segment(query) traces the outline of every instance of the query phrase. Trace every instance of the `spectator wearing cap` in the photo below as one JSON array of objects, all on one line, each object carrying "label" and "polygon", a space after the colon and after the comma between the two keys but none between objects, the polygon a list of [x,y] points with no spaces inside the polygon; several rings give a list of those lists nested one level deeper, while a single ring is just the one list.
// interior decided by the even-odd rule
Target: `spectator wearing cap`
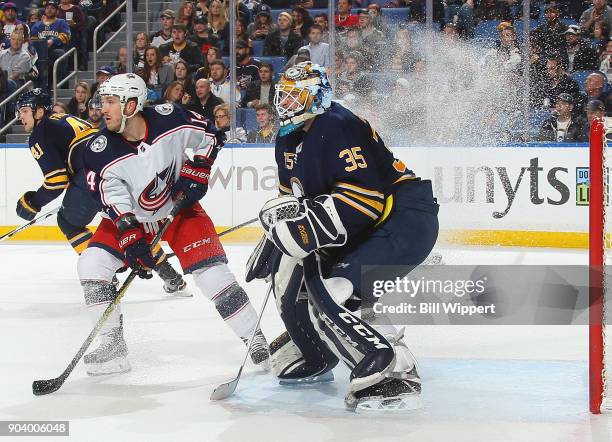
[{"label": "spectator wearing cap", "polygon": [[579,87],[578,83],[567,75],[558,58],[550,57],[546,62],[546,73],[544,81],[543,79],[544,95],[544,107],[555,107],[558,96],[562,93],[566,93],[572,96],[576,100],[579,96]]},{"label": "spectator wearing cap", "polygon": [[[211,89],[214,95],[222,99],[226,103],[230,103],[230,95],[231,87],[230,80],[228,76],[228,72],[224,62],[220,59],[217,59],[209,64],[211,78],[210,79]],[[240,90],[236,87],[236,101],[240,102]]]},{"label": "spectator wearing cap", "polygon": [[154,33],[151,37],[151,45],[159,48],[161,46],[168,43],[172,43],[172,28],[174,24],[175,18],[174,10],[169,9],[165,9],[160,16],[162,27],[158,32]]},{"label": "spectator wearing cap", "polygon": [[255,107],[256,111],[256,120],[259,127],[250,131],[247,135],[247,143],[274,143],[277,135],[278,129],[275,124],[274,115],[274,110],[270,104],[260,104]]},{"label": "spectator wearing cap", "polygon": [[71,3],[71,0],[60,0],[60,7],[57,14],[58,18],[64,19],[70,27],[71,35],[69,46],[77,48],[78,56],[79,70],[86,70],[88,60],[87,41],[87,18],[80,7]]},{"label": "spectator wearing cap", "polygon": [[579,22],[582,33],[592,39],[593,33],[595,23],[600,20],[604,20],[608,23],[608,27],[612,30],[612,8],[608,6],[606,0],[592,0],[593,6],[582,13]]},{"label": "spectator wearing cap", "polygon": [[288,62],[284,65],[283,72],[290,68],[301,62],[310,61],[310,52],[308,48],[304,47],[299,49],[295,55],[290,58]]},{"label": "spectator wearing cap", "polygon": [[102,113],[100,100],[99,96],[92,97],[88,102],[87,108],[88,110],[88,115],[86,121],[91,124],[95,128],[100,130],[105,128],[105,124]]},{"label": "spectator wearing cap", "polygon": [[293,28],[294,32],[301,36],[303,39],[307,39],[310,28],[313,23],[313,21],[309,14],[308,10],[298,6],[293,8],[291,13],[293,21]]},{"label": "spectator wearing cap", "polygon": [[206,79],[200,79],[196,81],[195,88],[195,97],[192,101],[192,104],[188,106],[189,109],[201,115],[210,120],[214,120],[214,108],[220,104],[223,104],[223,100],[212,93],[210,81]]},{"label": "spectator wearing cap", "polygon": [[302,45],[303,41],[300,36],[293,32],[292,28],[293,24],[293,20],[290,14],[286,12],[281,12],[277,20],[278,25],[278,29],[267,36],[264,43],[264,56],[284,56],[287,60],[293,56]]},{"label": "spectator wearing cap", "polygon": [[4,19],[2,20],[3,26],[3,31],[5,35],[9,38],[14,30],[16,25],[22,22],[17,19],[17,8],[15,4],[16,3],[8,2],[2,5],[2,10],[4,14]]},{"label": "spectator wearing cap", "polygon": [[310,29],[309,38],[309,44],[302,47],[308,49],[310,57],[310,61],[325,68],[329,68],[331,65],[329,45],[326,43],[321,42],[322,34],[322,27],[316,24],[313,24]]},{"label": "spectator wearing cap", "polygon": [[540,132],[540,140],[545,141],[568,142],[572,142],[587,141],[584,137],[586,121],[582,115],[575,116],[571,115],[574,107],[574,99],[570,94],[564,93],[559,94],[555,107],[555,114],[546,120],[542,125]]},{"label": "spectator wearing cap", "polygon": [[189,38],[193,43],[197,45],[203,58],[205,58],[210,48],[218,45],[218,40],[215,36],[210,37],[208,30],[208,23],[206,17],[200,16],[196,17],[193,23],[193,35]]},{"label": "spectator wearing cap", "polygon": [[328,18],[327,14],[323,13],[318,13],[314,18],[314,24],[316,24],[320,26],[322,30],[321,42],[328,43],[329,43],[329,25]]},{"label": "spectator wearing cap", "polygon": [[273,80],[273,66],[268,63],[261,63],[259,67],[259,80],[253,81],[247,88],[241,99],[241,107],[248,107],[252,108],[262,104],[272,104],[275,91],[275,83]]},{"label": "spectator wearing cap", "polygon": [[195,72],[202,65],[203,61],[202,55],[198,46],[187,39],[187,30],[183,24],[175,24],[172,28],[172,42],[165,44],[160,47],[160,53],[165,61],[175,64],[179,59],[184,61],[188,64],[190,72]]},{"label": "spectator wearing cap", "polygon": [[100,85],[117,73],[111,65],[102,65],[96,72],[96,81],[93,85],[91,89],[91,96],[94,96]]},{"label": "spectator wearing cap", "polygon": [[570,25],[565,32],[566,45],[566,50],[568,62],[568,67],[566,71],[570,73],[577,71],[591,70],[595,70],[599,67],[598,56],[596,49],[592,47],[590,43],[580,38],[580,27],[576,25]]},{"label": "spectator wearing cap", "polygon": [[[71,37],[70,27],[66,21],[57,17],[58,8],[58,4],[57,0],[47,0],[42,20],[33,26],[31,30],[31,40],[43,40],[47,42],[49,63],[49,85],[51,85],[53,68],[54,62],[65,53],[66,46],[69,42]],[[67,75],[67,64],[65,59],[58,65],[58,78],[65,78]]]},{"label": "spectator wearing cap", "polygon": [[351,14],[352,3],[353,4],[352,0],[339,0],[337,6],[337,14],[335,17],[335,28],[339,31],[353,27],[359,27],[359,19],[357,15]]},{"label": "spectator wearing cap", "polygon": [[276,30],[276,26],[273,24],[270,12],[269,6],[263,4],[259,6],[259,11],[256,15],[254,21],[247,26],[247,34],[251,40],[265,40],[267,36]]},{"label": "spectator wearing cap", "polygon": [[531,39],[533,44],[539,49],[541,56],[545,58],[554,55],[564,54],[566,47],[565,32],[569,27],[561,22],[559,10],[554,4],[546,7],[544,16],[546,21],[533,30]]},{"label": "spectator wearing cap", "polygon": [[260,68],[261,62],[249,55],[250,49],[246,41],[242,40],[238,40],[236,43],[236,57],[237,61],[236,70],[236,77],[241,91],[245,91],[252,82],[260,79]]}]

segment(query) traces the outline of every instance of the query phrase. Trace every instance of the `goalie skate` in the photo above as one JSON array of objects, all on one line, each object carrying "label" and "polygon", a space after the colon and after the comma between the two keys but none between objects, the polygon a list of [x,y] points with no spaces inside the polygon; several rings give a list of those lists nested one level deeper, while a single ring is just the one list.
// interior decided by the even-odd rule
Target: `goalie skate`
[{"label": "goalie skate", "polygon": [[355,392],[351,392],[346,396],[345,401],[346,406],[349,410],[357,412],[406,412],[422,408],[422,403],[420,398],[421,388],[421,384],[415,369],[409,373],[410,379],[406,379],[388,378],[376,385]]},{"label": "goalie skate", "polygon": [[[261,330],[257,330],[252,343],[250,350],[250,356],[253,363],[263,368],[266,372],[270,371],[270,356],[269,347],[264,335]],[[248,338],[243,338],[243,342],[248,346]]]},{"label": "goalie skate", "polygon": [[84,356],[84,361],[86,368],[87,374],[91,376],[96,376],[123,373],[131,371],[131,367],[127,358],[127,346],[123,337],[122,327],[116,327],[100,337],[100,346],[96,349]]}]

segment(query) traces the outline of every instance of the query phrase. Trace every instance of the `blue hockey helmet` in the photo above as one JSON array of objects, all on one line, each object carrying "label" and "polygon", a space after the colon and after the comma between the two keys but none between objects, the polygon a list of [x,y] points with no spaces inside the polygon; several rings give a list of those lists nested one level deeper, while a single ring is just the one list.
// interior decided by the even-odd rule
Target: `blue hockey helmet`
[{"label": "blue hockey helmet", "polygon": [[39,107],[44,109],[46,113],[50,111],[52,106],[51,101],[49,94],[40,88],[36,88],[20,95],[16,101],[15,110],[18,115],[20,109],[24,107],[28,107],[32,108],[33,112]]},{"label": "blue hockey helmet", "polygon": [[274,104],[280,119],[280,134],[285,135],[301,127],[305,121],[325,112],[331,106],[332,96],[332,89],[324,68],[308,61],[299,63],[285,71],[275,87]]}]

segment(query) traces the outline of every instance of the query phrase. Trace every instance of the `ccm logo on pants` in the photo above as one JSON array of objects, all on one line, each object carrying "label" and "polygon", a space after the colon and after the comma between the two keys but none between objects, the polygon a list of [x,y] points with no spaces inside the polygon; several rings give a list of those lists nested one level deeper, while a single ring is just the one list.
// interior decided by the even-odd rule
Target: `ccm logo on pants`
[{"label": "ccm logo on pants", "polygon": [[204,238],[197,241],[184,247],[182,252],[188,252],[193,249],[197,248],[206,244],[210,244],[212,239],[208,238]]}]

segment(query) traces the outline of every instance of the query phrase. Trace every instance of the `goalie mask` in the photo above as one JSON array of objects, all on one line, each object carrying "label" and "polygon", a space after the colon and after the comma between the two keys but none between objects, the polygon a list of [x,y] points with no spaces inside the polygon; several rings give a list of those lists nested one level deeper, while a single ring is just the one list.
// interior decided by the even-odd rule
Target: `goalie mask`
[{"label": "goalie mask", "polygon": [[310,62],[302,62],[286,70],[275,87],[274,104],[280,119],[280,136],[285,135],[301,127],[305,121],[325,112],[331,106],[332,90],[324,68]]}]

